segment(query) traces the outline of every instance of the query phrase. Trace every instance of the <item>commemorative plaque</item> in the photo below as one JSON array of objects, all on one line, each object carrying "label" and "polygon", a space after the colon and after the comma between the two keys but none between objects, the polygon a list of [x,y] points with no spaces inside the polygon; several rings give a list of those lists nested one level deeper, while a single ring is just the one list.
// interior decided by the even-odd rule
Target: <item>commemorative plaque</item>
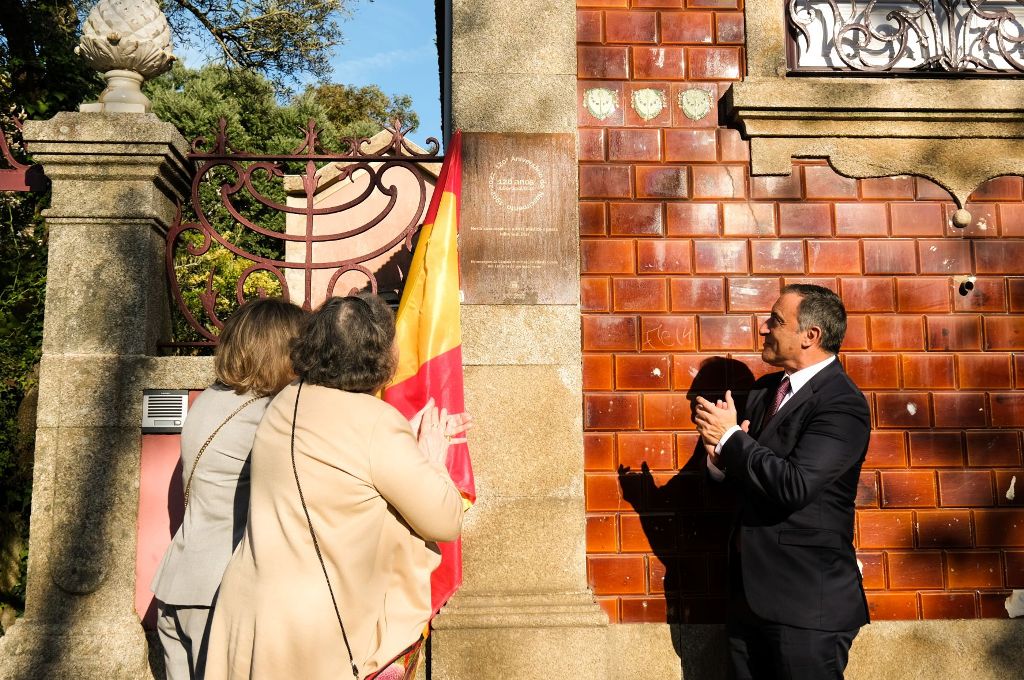
[{"label": "commemorative plaque", "polygon": [[463,133],[463,178],[460,246],[464,302],[471,304],[576,304],[578,300],[577,268],[578,235],[575,223],[575,138],[569,134],[519,134]]}]

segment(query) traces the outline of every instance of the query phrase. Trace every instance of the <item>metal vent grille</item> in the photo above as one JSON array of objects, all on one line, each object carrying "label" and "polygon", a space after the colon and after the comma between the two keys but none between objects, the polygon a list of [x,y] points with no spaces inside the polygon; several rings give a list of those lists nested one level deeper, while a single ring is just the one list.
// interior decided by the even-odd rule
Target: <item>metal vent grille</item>
[{"label": "metal vent grille", "polygon": [[143,401],[143,409],[142,430],[143,434],[169,434],[180,433],[188,410],[188,390],[144,390]]}]

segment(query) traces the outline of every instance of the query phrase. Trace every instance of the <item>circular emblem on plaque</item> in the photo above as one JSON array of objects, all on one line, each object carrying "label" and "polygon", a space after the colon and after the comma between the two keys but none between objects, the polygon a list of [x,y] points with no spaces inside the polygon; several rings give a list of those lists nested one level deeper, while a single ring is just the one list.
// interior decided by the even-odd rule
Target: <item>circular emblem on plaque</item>
[{"label": "circular emblem on plaque", "polygon": [[613,114],[618,108],[618,92],[607,88],[590,88],[585,91],[583,97],[583,103],[588,112],[595,118],[599,120],[604,120]]},{"label": "circular emblem on plaque", "polygon": [[687,117],[695,121],[700,120],[707,116],[712,107],[712,99],[710,93],[703,89],[697,88],[691,88],[684,91],[679,94],[679,106]]},{"label": "circular emblem on plaque", "polygon": [[526,210],[535,206],[545,193],[546,180],[539,166],[534,162],[526,158],[511,156],[503,159],[495,165],[489,176],[488,183],[489,192],[495,203],[505,209],[514,212]]},{"label": "circular emblem on plaque", "polygon": [[639,117],[646,121],[652,120],[662,113],[666,105],[666,99],[663,91],[652,88],[644,88],[633,92],[631,97],[632,103],[632,107]]}]

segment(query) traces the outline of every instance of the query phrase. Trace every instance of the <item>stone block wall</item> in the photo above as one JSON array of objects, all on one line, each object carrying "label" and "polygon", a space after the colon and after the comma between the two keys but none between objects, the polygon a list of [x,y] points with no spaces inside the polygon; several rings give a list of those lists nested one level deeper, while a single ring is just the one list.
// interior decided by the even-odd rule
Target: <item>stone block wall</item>
[{"label": "stone block wall", "polygon": [[[1014,492],[1023,479],[1020,430],[1024,425],[1024,202],[1021,177],[1001,177],[977,189],[967,207],[975,219],[965,231],[951,227],[952,199],[942,188],[919,176],[853,180],[838,175],[822,160],[797,160],[789,177],[750,177],[748,148],[737,132],[718,125],[717,101],[744,70],[742,0],[577,0],[581,264],[588,581],[613,623],[712,623],[725,621],[725,543],[733,507],[728,494],[704,481],[690,405],[695,394],[744,393],[754,379],[773,369],[760,362],[757,328],[784,284],[811,281],[839,291],[851,315],[841,361],[870,401],[874,430],[858,498],[856,539],[873,619],[1006,618],[1003,602],[1013,588],[1024,588],[1024,495]],[[678,97],[693,88],[713,94],[709,114],[697,121],[685,115]],[[633,93],[644,88],[663,92],[665,109],[646,120],[631,106]],[[617,98],[617,109],[599,120],[583,104],[592,88],[609,89]],[[977,274],[974,290],[964,297],[959,290],[962,275]]]}]

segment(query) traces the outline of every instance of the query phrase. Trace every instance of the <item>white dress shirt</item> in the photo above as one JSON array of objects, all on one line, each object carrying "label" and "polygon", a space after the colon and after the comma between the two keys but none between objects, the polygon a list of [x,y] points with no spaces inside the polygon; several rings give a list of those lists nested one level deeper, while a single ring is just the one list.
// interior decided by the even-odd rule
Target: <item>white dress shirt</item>
[{"label": "white dress shirt", "polygon": [[[789,379],[790,389],[779,406],[779,410],[804,386],[816,375],[836,359],[836,355],[830,355],[827,359],[792,373],[786,373]],[[722,448],[730,436],[741,429],[739,425],[733,425],[722,436],[715,448],[715,455],[720,454]],[[707,469],[712,478],[720,482],[725,478],[725,474],[713,464],[710,455],[707,459]]]}]

